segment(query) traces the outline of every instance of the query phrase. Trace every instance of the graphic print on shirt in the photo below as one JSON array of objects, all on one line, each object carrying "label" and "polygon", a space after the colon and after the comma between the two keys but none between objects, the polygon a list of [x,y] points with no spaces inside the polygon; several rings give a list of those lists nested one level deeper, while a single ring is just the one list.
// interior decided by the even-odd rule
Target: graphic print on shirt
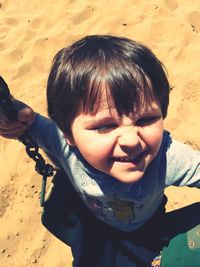
[{"label": "graphic print on shirt", "polygon": [[[83,173],[81,176],[82,185],[81,183],[82,186],[87,186],[88,184],[88,176],[86,179],[86,177]],[[90,183],[93,185],[97,184],[96,183],[93,179],[89,178],[90,179]]]},{"label": "graphic print on shirt", "polygon": [[113,211],[113,216],[116,220],[124,222],[128,222],[130,223],[134,221],[135,217],[134,209],[134,205],[133,202],[125,200],[121,200],[116,194],[113,194],[113,201],[109,201],[108,203],[111,207]]},{"label": "graphic print on shirt", "polygon": [[[108,223],[115,224],[122,223],[131,224],[135,222],[136,218],[136,211],[142,210],[144,205],[143,201],[135,202],[131,201],[130,193],[132,196],[132,190],[128,191],[126,187],[127,196],[126,198],[119,196],[116,190],[116,186],[111,190],[116,192],[110,192],[110,194],[105,195],[105,191],[109,191],[107,183],[101,181],[97,183],[95,180],[84,173],[82,173],[79,180],[77,180],[77,185],[81,190],[77,192],[91,211],[95,216],[99,218]],[[142,190],[137,188],[137,196],[142,194]],[[123,191],[121,187],[117,189],[117,191]]]},{"label": "graphic print on shirt", "polygon": [[85,195],[85,198],[87,202],[87,204],[94,214],[98,217],[104,217],[105,219],[106,215],[106,214],[103,213],[103,203],[97,198],[91,197],[93,196]]}]

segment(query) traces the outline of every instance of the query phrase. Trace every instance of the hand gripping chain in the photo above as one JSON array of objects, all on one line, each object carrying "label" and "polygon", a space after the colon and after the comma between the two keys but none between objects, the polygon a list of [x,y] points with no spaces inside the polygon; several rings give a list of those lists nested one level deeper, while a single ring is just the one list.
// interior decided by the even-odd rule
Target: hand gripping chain
[{"label": "hand gripping chain", "polygon": [[[32,158],[36,163],[35,168],[36,172],[43,176],[42,182],[40,198],[40,204],[43,208],[45,201],[46,183],[47,177],[53,176],[54,172],[58,169],[53,166],[49,164],[46,164],[44,159],[40,153],[39,152],[39,148],[37,144],[33,139],[28,133],[29,132],[25,131],[24,134],[19,137],[18,140],[24,144],[26,148],[26,152],[30,158]],[[17,118],[17,112],[14,107],[11,98],[10,92],[8,87],[6,83],[2,77],[0,75],[0,114],[1,114],[6,118],[10,120],[16,120]]]}]

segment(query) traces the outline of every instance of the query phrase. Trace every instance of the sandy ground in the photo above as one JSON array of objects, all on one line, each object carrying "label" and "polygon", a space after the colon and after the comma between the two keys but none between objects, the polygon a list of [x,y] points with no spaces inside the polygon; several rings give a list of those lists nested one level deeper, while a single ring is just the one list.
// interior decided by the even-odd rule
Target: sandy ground
[{"label": "sandy ground", "polygon": [[[85,35],[96,34],[109,34],[125,36],[147,44],[165,65],[167,69],[172,90],[168,117],[165,123],[167,129],[171,131],[175,138],[189,144],[195,148],[200,149],[200,127],[199,123],[200,105],[200,65],[199,61],[200,45],[200,0],[127,0],[91,0],[35,0],[31,1],[17,0],[2,0],[0,4],[0,74],[5,78],[11,89],[13,95],[17,98],[28,103],[38,112],[46,115],[45,89],[47,77],[53,56],[60,49]],[[61,267],[70,263],[71,257],[70,250],[58,240],[47,232],[40,222],[41,209],[39,205],[39,197],[41,178],[34,170],[34,164],[25,154],[23,145],[16,141],[0,138],[0,267],[16,266],[30,266]],[[166,192],[169,197],[168,209],[172,210],[200,200],[200,194],[198,190],[185,188],[169,188]]]}]

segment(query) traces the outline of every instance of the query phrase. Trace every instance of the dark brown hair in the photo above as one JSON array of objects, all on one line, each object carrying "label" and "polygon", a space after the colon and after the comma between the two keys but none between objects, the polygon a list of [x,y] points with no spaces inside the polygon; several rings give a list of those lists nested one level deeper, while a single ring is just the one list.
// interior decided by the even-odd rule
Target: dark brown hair
[{"label": "dark brown hair", "polygon": [[142,107],[146,107],[152,100],[156,98],[160,104],[162,112],[163,118],[166,117],[169,100],[169,96],[170,86],[163,65],[149,49],[145,46],[129,39],[120,37],[104,35],[96,35],[92,36],[88,36],[59,51],[54,58],[52,67],[48,78],[47,91],[48,111],[50,118],[54,120],[63,132],[69,135],[71,134],[71,123],[80,108],[81,104],[83,108],[83,112],[95,114],[98,110],[102,94],[106,89],[107,100],[114,105],[119,115],[127,114],[135,112]]}]

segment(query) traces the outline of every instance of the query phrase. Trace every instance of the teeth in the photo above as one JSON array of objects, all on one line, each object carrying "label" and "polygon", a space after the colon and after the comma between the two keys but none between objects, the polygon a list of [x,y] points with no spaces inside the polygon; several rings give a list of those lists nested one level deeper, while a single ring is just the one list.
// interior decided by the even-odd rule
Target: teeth
[{"label": "teeth", "polygon": [[135,160],[143,154],[143,152],[142,152],[138,154],[133,156],[119,157],[115,157],[115,161],[116,160],[123,162],[126,162]]},{"label": "teeth", "polygon": [[131,161],[133,160],[138,156],[130,156],[132,157],[128,156],[126,157],[117,157],[116,159],[120,161],[125,161],[123,162],[127,161]]}]

